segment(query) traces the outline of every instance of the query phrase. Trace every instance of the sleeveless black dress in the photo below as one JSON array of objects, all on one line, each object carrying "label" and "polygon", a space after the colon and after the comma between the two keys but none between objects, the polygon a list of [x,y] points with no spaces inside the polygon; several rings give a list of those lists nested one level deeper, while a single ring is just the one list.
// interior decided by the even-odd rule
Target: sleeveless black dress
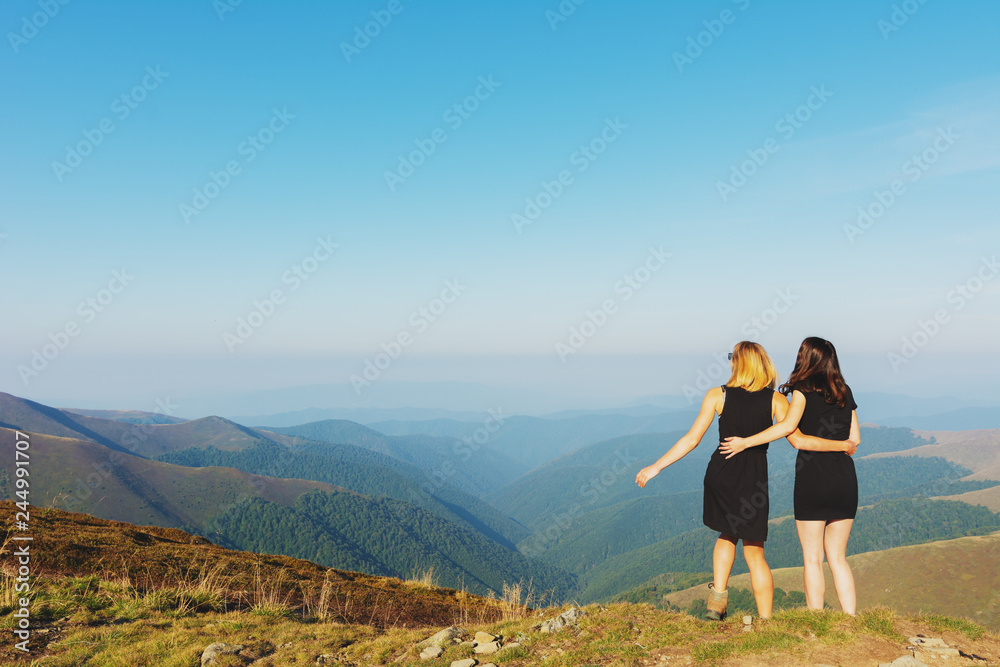
[{"label": "sleeveless black dress", "polygon": [[[704,501],[703,520],[705,525],[711,529],[735,538],[752,541],[765,541],[767,536],[769,508],[767,454],[768,444],[748,448],[728,460],[716,447],[709,462],[704,481]],[[772,389],[767,388],[754,392],[738,387],[724,387],[725,401],[719,420],[720,441],[728,437],[750,437],[772,426]]]},{"label": "sleeveless black dress", "polygon": [[[797,457],[794,490],[794,514],[796,520],[813,521],[829,521],[855,518],[858,504],[858,484],[853,458],[845,452],[820,452],[799,450]],[[845,408],[841,408],[833,404],[827,403],[821,394],[811,391],[803,393],[806,399],[806,406],[798,428],[804,434],[832,440],[847,440],[850,434],[852,411],[858,407],[848,386]]]}]

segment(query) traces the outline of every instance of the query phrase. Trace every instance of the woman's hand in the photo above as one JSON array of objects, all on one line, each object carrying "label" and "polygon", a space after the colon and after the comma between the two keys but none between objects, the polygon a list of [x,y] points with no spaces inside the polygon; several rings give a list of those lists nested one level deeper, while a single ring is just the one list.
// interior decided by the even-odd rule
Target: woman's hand
[{"label": "woman's hand", "polygon": [[745,443],[747,439],[739,437],[728,437],[720,445],[719,449],[721,453],[728,455],[724,458],[729,459],[748,448]]},{"label": "woman's hand", "polygon": [[637,485],[641,488],[644,488],[648,481],[658,475],[661,470],[654,465],[650,465],[642,469],[637,473],[636,480]]},{"label": "woman's hand", "polygon": [[860,443],[849,439],[850,440],[845,441],[845,451],[849,456],[853,456],[857,450]]}]

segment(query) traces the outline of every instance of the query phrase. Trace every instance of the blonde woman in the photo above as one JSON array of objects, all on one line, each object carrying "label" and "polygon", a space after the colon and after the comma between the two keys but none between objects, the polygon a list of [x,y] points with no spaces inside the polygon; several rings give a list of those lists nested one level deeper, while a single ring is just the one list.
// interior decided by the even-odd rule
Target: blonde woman
[{"label": "blonde woman", "polygon": [[[713,555],[713,582],[709,584],[708,619],[724,620],[728,603],[728,581],[735,558],[737,541],[743,540],[743,553],[750,570],[752,587],[760,618],[769,618],[772,612],[773,598],[773,580],[764,556],[764,545],[767,535],[769,502],[768,495],[767,443],[728,457],[717,449],[713,453],[705,473],[703,522],[711,529],[719,532]],[[780,419],[787,411],[788,404],[784,396],[774,391],[778,378],[774,365],[763,347],[756,343],[745,341],[737,344],[730,356],[732,374],[727,383],[706,393],[692,428],[658,460],[638,473],[635,481],[641,488],[663,470],[688,454],[697,446],[718,413],[720,440],[736,436],[749,436],[767,429],[775,418]]]}]

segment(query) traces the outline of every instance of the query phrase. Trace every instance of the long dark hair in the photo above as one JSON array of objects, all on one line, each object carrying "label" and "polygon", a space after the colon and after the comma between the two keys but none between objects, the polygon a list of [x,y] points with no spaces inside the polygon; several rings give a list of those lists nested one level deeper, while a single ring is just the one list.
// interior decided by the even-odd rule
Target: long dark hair
[{"label": "long dark hair", "polygon": [[836,351],[832,343],[819,337],[808,337],[801,343],[793,371],[786,382],[778,390],[785,395],[796,389],[803,392],[816,392],[823,396],[826,402],[841,407],[846,407],[847,387],[842,375]]}]

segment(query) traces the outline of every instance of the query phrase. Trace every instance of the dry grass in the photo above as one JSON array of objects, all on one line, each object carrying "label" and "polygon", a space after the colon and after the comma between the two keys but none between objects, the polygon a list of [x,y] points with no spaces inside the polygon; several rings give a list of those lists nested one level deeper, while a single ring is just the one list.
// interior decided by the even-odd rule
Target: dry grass
[{"label": "dry grass", "polygon": [[[117,582],[131,592],[131,601],[119,600],[123,609],[131,605],[135,614],[142,608],[182,615],[201,612],[249,609],[256,605],[261,614],[272,616],[288,612],[321,620],[382,627],[447,625],[458,615],[489,622],[499,616],[496,604],[482,597],[438,587],[408,584],[394,579],[332,569],[299,559],[226,550],[178,530],[127,524],[56,510],[33,515],[34,551],[45,554],[33,576],[98,578],[105,582]],[[0,521],[13,517],[14,503],[0,500]],[[11,545],[0,545],[0,561],[10,562]],[[0,595],[10,595],[11,586],[0,580]],[[136,600],[148,596],[150,604],[139,604]]]},{"label": "dry grass", "polygon": [[[68,603],[63,611],[72,616],[46,636],[47,644],[32,644],[37,667],[66,667],[84,664],[177,667],[197,664],[203,648],[220,640],[247,646],[245,658],[263,667],[314,663],[318,654],[335,654],[339,664],[387,665],[417,663],[418,644],[449,622],[427,627],[408,628],[322,622],[336,620],[337,581],[332,578],[304,594],[310,605],[293,614],[274,595],[274,581],[248,593],[256,608],[199,611],[155,608],[156,595],[176,593],[177,588],[140,593],[128,579],[70,578],[41,580],[36,604]],[[542,635],[534,628],[541,620],[561,613],[565,607],[530,610],[525,604],[532,599],[531,585],[508,585],[503,597],[493,601],[494,620],[476,621],[474,607],[463,627],[470,633],[481,629],[522,645],[497,655],[494,662],[512,667],[542,664],[552,667],[664,664],[742,664],[746,662],[776,666],[829,662],[829,655],[843,656],[842,664],[875,664],[897,658],[903,645],[893,639],[900,630],[928,632],[927,627],[969,632],[977,638],[961,647],[995,662],[1000,656],[1000,639],[983,633],[970,623],[942,617],[903,619],[886,609],[853,618],[838,612],[782,611],[769,621],[755,620],[754,632],[743,633],[740,620],[715,624],[659,609],[647,604],[619,603],[587,606],[578,626],[553,635]],[[421,664],[442,667],[472,654],[468,647],[450,646],[441,658]],[[8,647],[0,647],[0,664],[11,664],[20,657]],[[201,568],[198,576],[211,583],[213,567]],[[122,614],[127,604],[139,608],[141,613]],[[395,602],[386,596],[379,603],[391,607]],[[503,618],[495,615],[500,608],[509,610]],[[275,603],[275,613],[262,613]],[[186,590],[196,591],[194,579]]]},{"label": "dry grass", "polygon": [[438,580],[433,565],[423,570],[419,570],[403,583],[419,588],[430,589],[438,586]]}]

